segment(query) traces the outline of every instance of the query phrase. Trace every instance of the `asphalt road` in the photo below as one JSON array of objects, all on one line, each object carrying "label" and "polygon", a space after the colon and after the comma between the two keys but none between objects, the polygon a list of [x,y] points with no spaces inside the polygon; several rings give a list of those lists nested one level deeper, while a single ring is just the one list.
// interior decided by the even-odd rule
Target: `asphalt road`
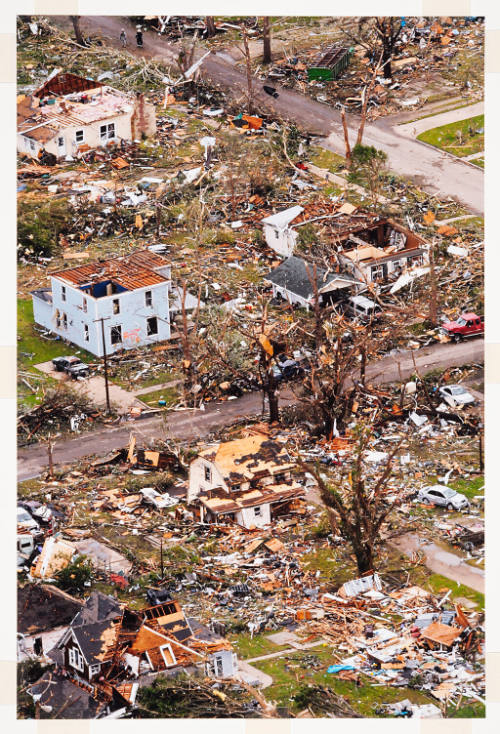
[{"label": "asphalt road", "polygon": [[[131,431],[140,443],[146,444],[152,440],[169,438],[186,439],[201,438],[216,430],[246,417],[258,415],[262,410],[262,393],[249,393],[236,400],[207,405],[205,411],[195,410],[163,413],[150,418],[132,421],[113,427],[102,428],[77,437],[55,443],[53,454],[54,464],[68,464],[89,455],[103,455],[109,451],[124,447],[128,442]],[[473,339],[457,344],[438,344],[412,352],[408,351],[368,364],[366,372],[367,381],[378,384],[390,383],[409,377],[414,371],[413,355],[417,367],[422,374],[439,367],[459,366],[463,364],[482,363],[484,359],[484,340]],[[18,477],[19,481],[39,476],[48,465],[47,450],[45,444],[35,444],[18,450]],[[289,390],[284,390],[280,397],[280,408],[293,403],[296,399]]]},{"label": "asphalt road", "polygon": [[[484,173],[480,168],[472,166],[432,147],[402,135],[387,117],[366,125],[363,142],[386,152],[391,170],[413,181],[429,193],[457,200],[475,213],[482,214],[484,210]],[[323,137],[322,146],[344,155],[345,151],[340,114],[337,110],[292,90],[281,87],[274,81],[269,82],[279,92],[279,97],[274,99],[262,91],[263,82],[255,79],[255,103],[257,110],[294,122],[314,135]],[[144,33],[144,48],[138,49],[135,44],[135,27],[127,20],[118,16],[87,16],[82,22],[82,27],[88,34],[98,32],[107,37],[110,45],[119,46],[120,28],[125,27],[129,41],[129,51],[135,55],[158,60],[174,61],[177,55],[175,46],[153,32]],[[211,54],[203,62],[199,73],[209,82],[224,89],[225,93],[241,101],[243,110],[247,85],[246,74],[236,68],[227,54]],[[359,118],[352,116],[351,143],[355,140]],[[69,29],[67,17],[61,16],[59,23]]]}]

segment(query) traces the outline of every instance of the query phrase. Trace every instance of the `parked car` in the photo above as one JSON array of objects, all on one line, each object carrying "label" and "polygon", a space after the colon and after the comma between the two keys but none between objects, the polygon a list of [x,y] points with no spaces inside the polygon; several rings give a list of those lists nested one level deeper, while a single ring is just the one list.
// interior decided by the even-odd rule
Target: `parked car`
[{"label": "parked car", "polygon": [[473,404],[475,402],[475,398],[461,385],[447,385],[439,388],[439,392],[448,404],[453,407]]},{"label": "parked car", "polygon": [[88,377],[90,373],[90,369],[88,365],[84,363],[76,356],[66,356],[62,357],[53,358],[52,363],[56,371],[63,372],[69,375],[74,379],[81,377]]},{"label": "parked car", "polygon": [[38,523],[24,507],[18,505],[17,510],[17,521],[18,531],[24,534],[28,533],[36,537],[42,536],[43,533]]},{"label": "parked car", "polygon": [[449,510],[463,510],[469,508],[469,501],[465,495],[457,492],[452,488],[440,485],[432,485],[422,489],[418,492],[417,499],[426,504],[433,504],[445,507]]},{"label": "parked car", "polygon": [[361,295],[351,297],[347,300],[346,309],[347,313],[362,320],[360,321],[367,322],[373,320],[379,317],[381,313],[381,308],[373,301]]},{"label": "parked car", "polygon": [[458,342],[465,338],[484,334],[484,317],[476,315],[475,313],[469,312],[465,312],[455,321],[443,323],[440,330],[445,336],[451,337],[456,342]]}]

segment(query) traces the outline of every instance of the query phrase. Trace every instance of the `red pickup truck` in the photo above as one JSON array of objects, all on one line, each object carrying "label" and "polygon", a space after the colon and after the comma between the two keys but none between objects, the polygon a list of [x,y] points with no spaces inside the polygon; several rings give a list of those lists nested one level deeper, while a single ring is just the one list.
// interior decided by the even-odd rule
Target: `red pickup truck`
[{"label": "red pickup truck", "polygon": [[447,336],[452,338],[456,343],[467,337],[475,336],[484,334],[484,317],[476,315],[475,313],[469,312],[464,313],[455,321],[444,323],[441,327],[441,332]]}]

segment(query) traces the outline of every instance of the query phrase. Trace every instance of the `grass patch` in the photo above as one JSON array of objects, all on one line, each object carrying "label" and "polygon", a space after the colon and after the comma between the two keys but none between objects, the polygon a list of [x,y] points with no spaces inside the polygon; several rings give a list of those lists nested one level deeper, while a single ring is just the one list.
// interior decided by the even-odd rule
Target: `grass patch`
[{"label": "grass patch", "polygon": [[472,479],[460,479],[450,482],[449,486],[461,493],[465,495],[468,499],[472,499],[478,495],[484,495],[485,482],[484,477],[481,475]]},{"label": "grass patch", "polygon": [[36,364],[48,361],[58,356],[77,354],[81,357],[83,361],[96,359],[91,354],[76,346],[65,342],[61,339],[49,340],[42,338],[34,328],[33,306],[32,301],[19,299],[17,316],[18,352],[18,357],[20,365],[26,368]]},{"label": "grass patch", "polygon": [[270,640],[263,634],[254,635],[251,639],[248,633],[242,633],[230,638],[235,650],[240,658],[247,659],[269,654],[277,652],[286,649],[286,645],[280,645]]},{"label": "grass patch", "polygon": [[337,557],[334,549],[328,547],[324,548],[320,548],[313,552],[303,556],[302,565],[307,571],[320,572],[318,581],[323,582],[334,582],[339,585],[352,578],[357,576],[357,573],[354,562],[346,561],[345,555],[341,558]]},{"label": "grass patch", "polygon": [[470,162],[484,169],[485,165],[485,161],[484,158],[476,158],[471,161]]},{"label": "grass patch", "polygon": [[417,139],[457,156],[464,157],[484,150],[484,133],[478,133],[477,130],[484,127],[484,115],[478,116],[428,130],[417,136]]},{"label": "grass patch", "polygon": [[[18,381],[18,398],[20,405],[29,408],[33,407],[40,402],[46,389],[53,387],[58,383],[53,378],[34,369],[34,365],[49,361],[58,356],[77,355],[85,362],[96,360],[93,355],[74,345],[66,343],[61,339],[43,339],[35,329],[32,300],[18,299],[17,304],[17,333],[18,337],[17,346],[17,360],[18,370],[30,375],[20,375]],[[24,377],[36,392],[32,392],[20,378]]]},{"label": "grass patch", "polygon": [[295,714],[299,711],[292,698],[307,684],[317,684],[328,687],[346,698],[352,707],[365,716],[374,716],[376,708],[384,703],[389,703],[408,698],[415,703],[429,703],[433,700],[421,692],[405,688],[394,688],[387,686],[374,686],[361,675],[362,685],[358,687],[354,682],[341,680],[326,672],[327,666],[337,662],[325,645],[307,651],[268,660],[259,661],[252,664],[273,678],[273,684],[265,689],[266,699],[275,701],[279,706],[290,708]]},{"label": "grass patch", "polygon": [[153,391],[143,395],[137,396],[141,401],[152,407],[158,407],[159,400],[165,400],[167,406],[159,406],[162,407],[167,407],[176,403],[179,399],[179,392],[175,387],[171,387]]},{"label": "grass patch", "polygon": [[477,604],[478,608],[485,609],[485,596],[480,592],[478,592],[464,585],[458,583],[440,574],[431,574],[427,579],[427,583],[434,593],[439,595],[444,594],[449,590],[451,590],[451,599],[458,597],[464,597]]},{"label": "grass patch", "polygon": [[320,147],[312,146],[310,149],[309,159],[312,164],[320,168],[325,169],[335,174],[345,166],[345,160],[342,156]]}]

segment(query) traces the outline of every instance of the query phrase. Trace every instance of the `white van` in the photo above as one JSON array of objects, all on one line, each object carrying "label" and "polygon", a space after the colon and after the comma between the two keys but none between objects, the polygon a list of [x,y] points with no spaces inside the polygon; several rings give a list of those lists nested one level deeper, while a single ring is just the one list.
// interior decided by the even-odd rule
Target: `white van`
[{"label": "white van", "polygon": [[381,308],[373,301],[361,295],[357,295],[349,298],[347,302],[346,311],[351,315],[357,317],[362,321],[366,322],[377,318],[381,312]]}]

